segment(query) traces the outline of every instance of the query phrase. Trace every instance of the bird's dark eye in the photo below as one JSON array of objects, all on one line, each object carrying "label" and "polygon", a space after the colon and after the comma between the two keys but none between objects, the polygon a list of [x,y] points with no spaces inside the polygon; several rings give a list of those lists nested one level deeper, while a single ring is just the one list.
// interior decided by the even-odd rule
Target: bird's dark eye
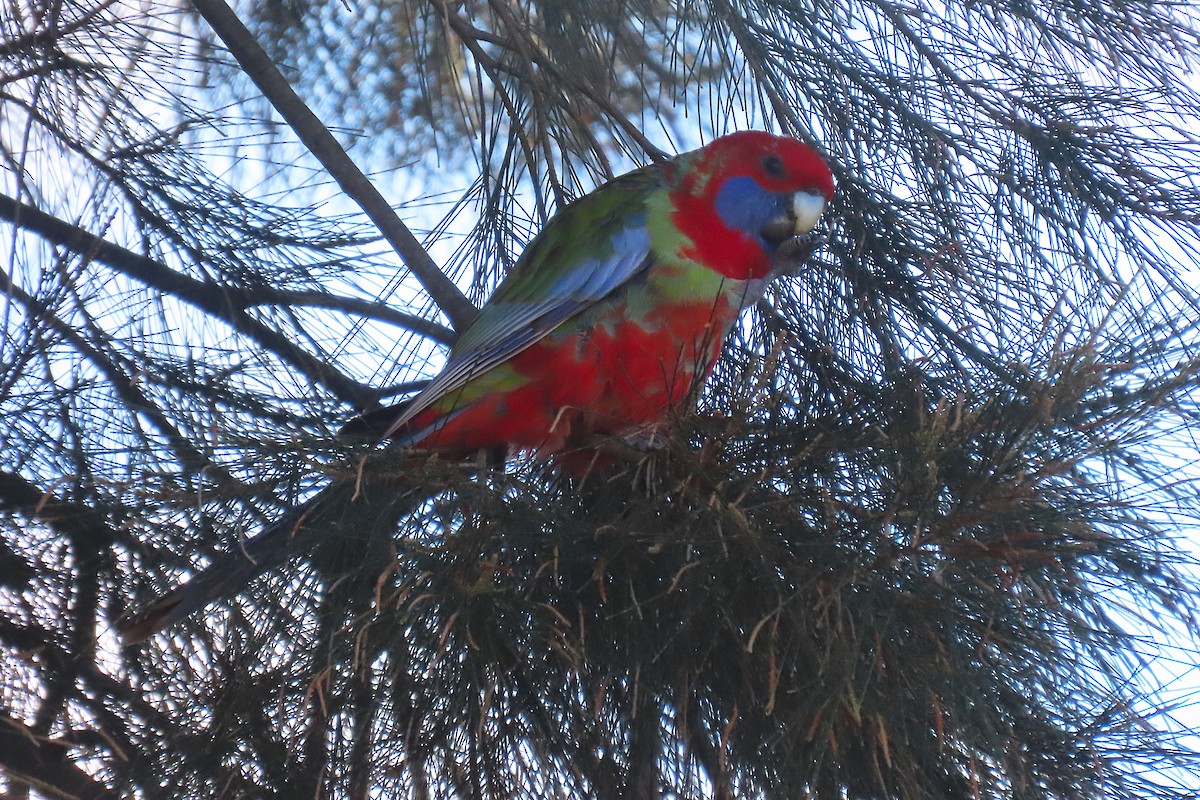
[{"label": "bird's dark eye", "polygon": [[772,154],[765,156],[762,160],[762,166],[767,175],[777,178],[782,178],[786,177],[786,172],[783,160],[777,155]]}]

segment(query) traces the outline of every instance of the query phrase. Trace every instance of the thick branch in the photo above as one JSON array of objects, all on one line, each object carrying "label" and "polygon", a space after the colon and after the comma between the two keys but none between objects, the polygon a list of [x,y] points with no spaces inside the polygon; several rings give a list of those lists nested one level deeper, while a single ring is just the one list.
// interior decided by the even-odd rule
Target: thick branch
[{"label": "thick branch", "polygon": [[[338,310],[397,326],[448,345],[455,341],[455,332],[445,326],[422,317],[397,310],[383,303],[333,295],[317,291],[290,291],[268,286],[249,287],[220,285],[201,281],[174,270],[155,260],[111,243],[83,229],[0,193],[0,217],[53,243],[106,265],[125,275],[224,319],[236,327],[241,323],[230,313],[261,305],[300,306]],[[280,356],[291,361],[284,353]]]},{"label": "thick branch", "polygon": [[457,330],[462,331],[476,317],[477,309],[442,272],[378,190],[358,168],[335,138],[295,92],[248,30],[223,0],[193,0],[193,5],[210,25],[245,71],[305,145],[329,172],[345,193],[359,205],[393,247]]},{"label": "thick branch", "polygon": [[102,549],[118,538],[116,530],[109,524],[104,515],[85,505],[64,501],[52,493],[42,489],[15,473],[0,470],[0,511],[12,511],[45,524],[69,541],[86,544],[89,548]]},{"label": "thick branch", "polygon": [[313,382],[327,387],[340,398],[361,408],[375,399],[372,392],[297,346],[285,336],[248,314],[245,309],[256,305],[277,304],[335,308],[389,322],[442,342],[453,342],[453,333],[439,324],[377,304],[313,292],[290,292],[269,287],[244,288],[213,285],[175,271],[154,260],[117,246],[34,207],[0,193],[0,217],[53,243],[98,262],[223,320],[300,371]]},{"label": "thick branch", "polygon": [[38,736],[18,720],[0,711],[0,769],[13,780],[29,785],[47,796],[64,800],[114,798],[116,794],[70,762],[68,746],[60,742]]},{"label": "thick branch", "polygon": [[179,460],[187,467],[198,472],[205,471],[222,485],[234,485],[245,491],[245,486],[227,471],[210,461],[171,421],[160,407],[139,390],[131,375],[127,373],[95,343],[55,314],[39,300],[18,287],[0,269],[0,280],[6,281],[8,295],[19,302],[33,317],[43,321],[98,369],[107,379],[113,390],[131,412],[143,415],[151,421],[162,435],[166,437]]}]

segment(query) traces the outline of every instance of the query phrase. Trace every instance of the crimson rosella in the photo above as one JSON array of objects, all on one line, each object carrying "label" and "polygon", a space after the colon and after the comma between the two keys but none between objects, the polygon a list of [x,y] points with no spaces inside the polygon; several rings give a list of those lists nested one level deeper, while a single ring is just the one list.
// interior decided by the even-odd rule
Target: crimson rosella
[{"label": "crimson rosella", "polygon": [[[570,470],[590,463],[603,440],[642,438],[695,398],[696,390],[713,369],[725,337],[743,309],[758,300],[779,271],[781,244],[800,240],[800,253],[834,191],[833,175],[821,157],[798,140],[747,130],[721,137],[701,148],[616,178],[565,207],[544,227],[451,350],[444,368],[424,389],[400,406],[371,414],[349,428],[371,432],[402,447],[452,458],[467,457],[484,450],[523,450],[559,460]],[[126,618],[120,625],[128,640],[141,639],[240,587],[284,558],[298,529],[318,518],[327,489],[141,612]]]}]

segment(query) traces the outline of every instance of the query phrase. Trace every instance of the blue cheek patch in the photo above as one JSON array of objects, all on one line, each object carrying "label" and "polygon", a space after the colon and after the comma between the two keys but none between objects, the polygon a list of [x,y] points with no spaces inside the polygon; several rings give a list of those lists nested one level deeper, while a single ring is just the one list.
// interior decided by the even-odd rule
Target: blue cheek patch
[{"label": "blue cheek patch", "polygon": [[738,176],[727,179],[721,187],[716,197],[715,206],[719,216],[724,223],[732,228],[743,231],[755,239],[761,241],[760,233],[765,224],[781,211],[781,198],[764,189],[752,178],[745,176]]}]

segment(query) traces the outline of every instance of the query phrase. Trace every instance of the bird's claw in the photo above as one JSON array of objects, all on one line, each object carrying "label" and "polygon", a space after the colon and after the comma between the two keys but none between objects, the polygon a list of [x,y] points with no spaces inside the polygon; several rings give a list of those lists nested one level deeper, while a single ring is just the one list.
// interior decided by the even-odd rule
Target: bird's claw
[{"label": "bird's claw", "polygon": [[780,243],[774,256],[772,267],[772,274],[793,276],[799,274],[802,269],[809,261],[815,252],[829,240],[828,232],[815,230],[810,233],[789,238]]}]

